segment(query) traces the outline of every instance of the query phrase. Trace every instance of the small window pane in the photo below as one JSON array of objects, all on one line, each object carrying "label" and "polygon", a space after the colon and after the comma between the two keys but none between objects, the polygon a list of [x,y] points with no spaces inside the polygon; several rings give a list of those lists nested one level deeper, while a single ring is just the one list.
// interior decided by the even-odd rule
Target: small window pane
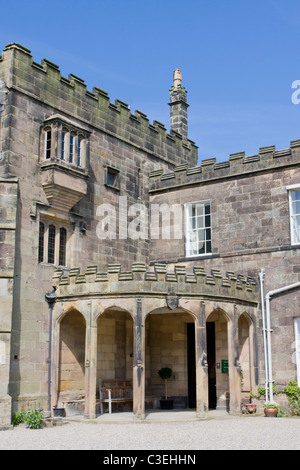
[{"label": "small window pane", "polygon": [[292,204],[292,210],[294,215],[296,215],[300,214],[300,201],[294,201]]},{"label": "small window pane", "polygon": [[206,227],[210,227],[210,215],[206,215],[205,218],[205,225]]},{"label": "small window pane", "polygon": [[54,264],[55,254],[55,227],[52,225],[50,225],[48,231],[48,263]]},{"label": "small window pane", "polygon": [[118,171],[113,169],[114,168],[107,168],[107,175],[106,184],[109,186],[119,189],[119,173]]},{"label": "small window pane", "polygon": [[49,131],[46,131],[46,140],[45,153],[45,157],[46,159],[50,159],[51,155],[51,130],[47,130]]},{"label": "small window pane", "polygon": [[203,215],[204,211],[204,208],[202,204],[200,205],[196,205],[196,208],[197,216]]},{"label": "small window pane", "polygon": [[77,156],[77,165],[80,166],[81,166],[81,159],[82,143],[82,139],[78,138]]},{"label": "small window pane", "polygon": [[64,160],[65,158],[65,136],[66,136],[65,132],[62,132],[62,136],[61,149],[61,159]]},{"label": "small window pane", "polygon": [[205,231],[206,230],[202,229],[197,231],[199,232],[197,233],[198,237],[199,240],[204,241],[205,239]]},{"label": "small window pane", "polygon": [[198,243],[198,253],[196,254],[204,254],[205,252],[205,243],[206,242],[202,241]]},{"label": "small window pane", "polygon": [[298,217],[293,217],[293,239],[294,243],[300,243],[300,216],[296,216]]},{"label": "small window pane", "polygon": [[70,135],[70,139],[69,156],[69,162],[72,163],[73,163],[74,153],[74,136],[72,135]]},{"label": "small window pane", "polygon": [[40,222],[39,227],[39,237],[38,256],[38,262],[40,263],[44,261],[44,238],[45,228],[44,224]]},{"label": "small window pane", "polygon": [[206,204],[205,207],[205,214],[210,214],[210,204]]},{"label": "small window pane", "polygon": [[199,229],[204,227],[204,221],[205,223],[204,217],[197,217],[197,228]]},{"label": "small window pane", "polygon": [[59,253],[59,265],[61,266],[65,266],[66,264],[66,244],[67,234],[66,229],[62,228],[60,230]]},{"label": "small window pane", "polygon": [[292,191],[292,201],[299,201],[300,199],[300,190],[296,190],[298,191]]}]

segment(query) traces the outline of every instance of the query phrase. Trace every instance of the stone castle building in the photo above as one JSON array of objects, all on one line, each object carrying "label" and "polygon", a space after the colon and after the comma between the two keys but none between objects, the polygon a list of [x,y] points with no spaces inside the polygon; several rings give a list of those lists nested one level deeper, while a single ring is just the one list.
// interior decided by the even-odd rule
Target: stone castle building
[{"label": "stone castle building", "polygon": [[[94,417],[99,411],[99,382],[119,380],[130,384],[134,417],[143,418],[146,410],[156,408],[160,397],[164,395],[164,385],[158,374],[160,367],[173,369],[168,391],[177,408],[192,408],[200,418],[211,408],[226,409],[239,414],[242,400],[266,381],[266,369],[277,385],[284,386],[291,380],[300,380],[299,347],[300,319],[298,284],[300,280],[300,140],[292,141],[289,148],[277,151],[274,146],[260,148],[257,155],[247,156],[242,152],[230,155],[229,160],[219,163],[213,157],[198,163],[197,146],[188,139],[187,98],[180,71],[175,70],[170,94],[171,133],[158,121],[151,123],[143,112],[132,113],[128,105],[120,100],[111,103],[108,94],[99,88],[88,91],[83,80],[73,75],[62,77],[58,66],[45,58],[40,65],[34,61],[29,50],[17,44],[10,44],[3,50],[0,63],[0,426],[11,422],[11,413],[28,401],[40,402],[46,409],[64,406],[68,412],[80,411],[87,417]],[[271,335],[272,352],[267,366],[264,340]],[[271,326],[265,324],[265,305],[270,307]],[[124,403],[118,411],[131,404]]]}]

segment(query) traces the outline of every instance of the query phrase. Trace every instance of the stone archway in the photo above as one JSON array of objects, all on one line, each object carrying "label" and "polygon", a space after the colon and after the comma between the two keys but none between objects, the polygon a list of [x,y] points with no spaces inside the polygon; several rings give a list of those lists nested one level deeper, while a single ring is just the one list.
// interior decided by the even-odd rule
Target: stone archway
[{"label": "stone archway", "polygon": [[[189,326],[194,326],[194,319],[192,315],[179,308],[172,311],[167,308],[160,308],[149,313],[146,318],[145,325],[145,409],[156,409],[160,407],[158,400],[164,396],[164,384],[158,374],[158,370],[163,367],[168,367],[172,369],[172,376],[169,382],[168,388],[169,396],[174,399],[174,409],[189,408],[190,403],[189,396],[192,386],[195,399],[194,409],[196,405],[195,336],[195,329],[189,334]],[[188,352],[194,349],[194,361],[192,362]],[[194,385],[189,384],[189,378],[194,375]]]},{"label": "stone archway", "polygon": [[76,310],[70,310],[62,317],[59,323],[59,332],[58,355],[59,353],[58,366],[57,395],[57,402],[61,402],[69,400],[79,399],[85,396],[85,355],[86,333],[86,324],[84,316]]},{"label": "stone archway", "polygon": [[[100,381],[112,384],[117,381],[123,381],[129,384],[131,389],[126,392],[133,396],[133,387],[132,383],[133,377],[133,319],[129,312],[116,306],[113,306],[106,309],[97,319],[97,368],[96,366],[97,395],[100,393],[98,389]],[[126,402],[114,405],[114,412],[128,411],[132,409],[132,403]]]}]

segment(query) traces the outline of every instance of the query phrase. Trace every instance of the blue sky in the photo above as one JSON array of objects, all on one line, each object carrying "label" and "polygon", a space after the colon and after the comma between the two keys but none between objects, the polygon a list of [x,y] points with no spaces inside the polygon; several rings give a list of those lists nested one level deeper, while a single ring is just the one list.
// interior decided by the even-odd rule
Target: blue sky
[{"label": "blue sky", "polygon": [[72,73],[84,79],[89,91],[96,86],[108,92],[111,102],[119,99],[129,104],[133,113],[137,109],[147,114],[150,121],[159,120],[169,129],[169,94],[174,68],[180,68],[183,76],[182,84],[188,90],[189,136],[199,147],[199,159],[216,157],[217,161],[226,161],[231,153],[243,151],[249,156],[257,153],[260,147],[274,145],[279,149],[290,147],[290,140],[300,139],[300,105],[292,104],[292,82],[300,79],[300,0],[134,0],[48,1],[38,0],[9,2],[2,0],[0,4],[1,25],[0,32],[0,50],[11,42],[19,43],[30,49],[34,60],[38,62],[45,58],[56,63],[65,77]]}]

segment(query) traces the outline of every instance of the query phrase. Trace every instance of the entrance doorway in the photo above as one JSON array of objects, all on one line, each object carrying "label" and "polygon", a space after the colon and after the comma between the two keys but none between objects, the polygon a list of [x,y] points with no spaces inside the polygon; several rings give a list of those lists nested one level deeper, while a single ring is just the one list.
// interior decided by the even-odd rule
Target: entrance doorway
[{"label": "entrance doorway", "polygon": [[215,322],[207,322],[206,328],[207,336],[207,351],[208,373],[208,383],[209,405],[209,409],[216,409],[217,402],[216,395],[216,363],[215,340]]},{"label": "entrance doorway", "polygon": [[189,408],[196,408],[196,372],[195,349],[195,323],[187,323],[187,351],[188,373],[188,404]]},{"label": "entrance doorway", "polygon": [[163,367],[169,367],[172,371],[172,376],[168,382],[168,397],[173,399],[173,403],[174,409],[196,408],[195,335],[195,330],[193,318],[190,314],[184,311],[174,311],[172,312],[168,309],[158,309],[149,313],[145,322],[145,406],[147,410],[160,408],[160,399],[165,396],[165,390],[163,381],[159,378],[158,371]]}]

